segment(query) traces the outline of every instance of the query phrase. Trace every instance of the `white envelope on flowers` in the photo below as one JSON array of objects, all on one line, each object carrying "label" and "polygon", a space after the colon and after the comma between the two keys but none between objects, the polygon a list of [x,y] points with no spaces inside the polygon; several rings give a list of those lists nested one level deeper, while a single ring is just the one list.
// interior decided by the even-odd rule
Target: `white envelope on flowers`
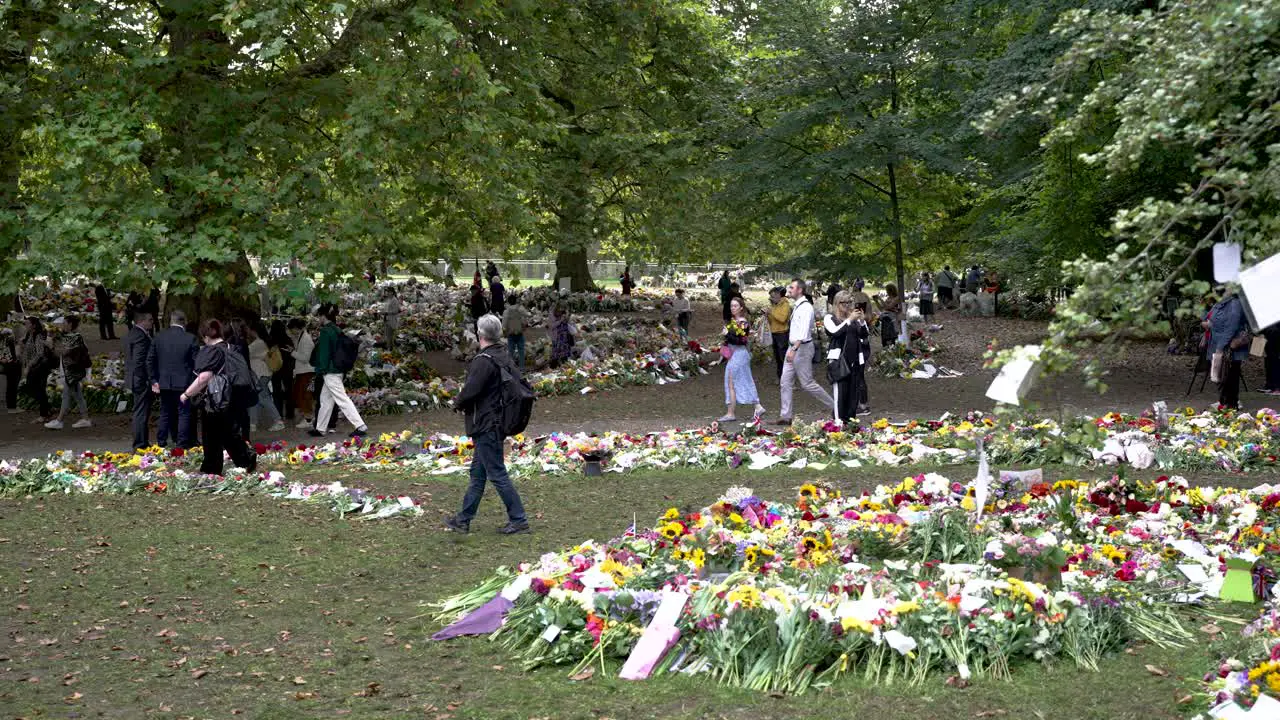
[{"label": "white envelope on flowers", "polygon": [[1041,351],[1040,345],[1028,345],[1016,348],[1014,357],[1002,367],[999,374],[988,388],[986,395],[997,402],[1014,405],[1020,405],[1021,400],[1030,389],[1038,372],[1038,361]]},{"label": "white envelope on flowers", "polygon": [[757,452],[749,455],[750,463],[749,469],[754,470],[759,470],[766,469],[776,464],[783,462],[782,458],[761,452]]}]

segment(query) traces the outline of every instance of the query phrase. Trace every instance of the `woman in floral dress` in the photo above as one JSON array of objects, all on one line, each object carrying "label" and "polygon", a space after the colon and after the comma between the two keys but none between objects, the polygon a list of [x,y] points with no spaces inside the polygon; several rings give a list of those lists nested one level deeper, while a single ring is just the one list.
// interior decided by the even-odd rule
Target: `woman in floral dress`
[{"label": "woman in floral dress", "polygon": [[722,353],[726,355],[725,374],[725,392],[727,411],[718,421],[727,422],[735,420],[734,410],[736,404],[754,404],[754,418],[759,418],[766,410],[760,403],[758,394],[751,371],[751,355],[750,348],[751,326],[744,300],[739,294],[729,301],[729,308],[731,316],[725,328],[724,349]]}]

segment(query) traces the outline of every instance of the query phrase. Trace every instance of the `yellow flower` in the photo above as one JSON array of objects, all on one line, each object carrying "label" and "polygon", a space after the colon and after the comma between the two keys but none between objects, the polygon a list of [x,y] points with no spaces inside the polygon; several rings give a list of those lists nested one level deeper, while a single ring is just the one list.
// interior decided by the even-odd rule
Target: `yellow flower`
[{"label": "yellow flower", "polygon": [[667,510],[663,515],[661,519],[663,520],[670,521],[679,519],[680,513],[678,509],[674,507]]},{"label": "yellow flower", "polygon": [[683,532],[683,527],[678,523],[672,522],[664,525],[659,529],[659,534],[670,540],[674,540],[680,537]]},{"label": "yellow flower", "polygon": [[799,487],[799,493],[802,498],[811,497],[815,497],[818,491],[816,486],[810,483],[806,483]]},{"label": "yellow flower", "polygon": [[846,617],[841,619],[841,626],[845,632],[856,631],[864,633],[869,635],[874,633],[874,627],[869,623],[860,619],[852,617]]},{"label": "yellow flower", "polygon": [[895,615],[903,615],[920,610],[921,607],[919,603],[915,601],[901,601],[896,604],[892,610]]}]

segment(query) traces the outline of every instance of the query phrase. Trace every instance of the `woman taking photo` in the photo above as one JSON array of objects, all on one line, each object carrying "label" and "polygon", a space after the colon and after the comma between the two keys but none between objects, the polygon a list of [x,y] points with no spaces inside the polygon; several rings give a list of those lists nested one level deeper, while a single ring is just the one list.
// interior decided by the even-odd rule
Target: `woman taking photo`
[{"label": "woman taking photo", "polygon": [[272,374],[268,357],[271,350],[267,343],[267,330],[260,321],[256,321],[246,329],[246,337],[248,341],[249,363],[251,369],[258,380],[258,399],[252,410],[253,417],[250,422],[250,430],[255,431],[260,428],[265,431],[276,432],[285,429],[282,419],[275,406],[271,392],[272,382],[271,378]]},{"label": "woman taking photo", "polygon": [[751,326],[744,300],[740,295],[736,295],[729,301],[730,319],[725,328],[724,344],[721,351],[726,360],[725,369],[725,393],[727,409],[726,415],[718,419],[721,423],[735,421],[734,409],[736,404],[754,404],[754,418],[759,418],[766,410],[760,403],[750,366],[751,360],[750,346]]},{"label": "woman taking photo", "polygon": [[863,311],[856,306],[850,293],[842,291],[835,296],[832,313],[825,316],[823,325],[830,339],[830,349],[828,353],[828,377],[832,384],[835,418],[838,422],[847,423],[856,415],[869,414],[865,367],[871,353],[868,328]]},{"label": "woman taking photo", "polygon": [[[223,450],[227,452],[236,466],[252,472],[256,469],[257,457],[249,448],[239,430],[237,415],[247,409],[244,405],[245,400],[229,390],[231,402],[229,407],[221,411],[212,411],[207,408],[203,409],[200,425],[202,431],[203,457],[200,468],[200,473],[222,475],[224,463]],[[179,397],[180,402],[187,403],[204,392],[211,378],[222,371],[230,352],[235,352],[223,341],[221,324],[215,318],[202,322],[199,334],[204,345],[197,353],[194,363],[195,380]]]},{"label": "woman taking photo", "polygon": [[934,314],[934,295],[935,287],[930,273],[926,272],[922,272],[919,279],[917,289],[919,297],[919,306],[920,312],[925,323],[928,324],[932,322]]}]

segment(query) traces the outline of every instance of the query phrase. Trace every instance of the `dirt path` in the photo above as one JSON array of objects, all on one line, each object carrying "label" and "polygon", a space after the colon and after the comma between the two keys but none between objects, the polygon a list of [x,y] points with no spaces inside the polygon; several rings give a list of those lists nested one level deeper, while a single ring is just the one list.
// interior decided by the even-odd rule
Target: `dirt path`
[{"label": "dirt path", "polygon": [[[995,373],[982,369],[982,356],[989,341],[994,338],[1004,347],[1034,341],[1042,335],[1045,324],[1018,320],[966,318],[950,313],[940,316],[944,328],[936,334],[940,364],[964,373],[964,377],[917,380],[870,377],[870,395],[874,418],[936,417],[944,413],[991,408],[993,404],[984,394]],[[542,398],[537,404],[531,432],[572,431],[601,432],[613,430],[638,433],[674,427],[703,426],[724,412],[723,370],[716,366],[710,374],[663,386],[631,387],[590,394]],[[1211,384],[1186,396],[1191,357],[1166,355],[1162,343],[1133,345],[1125,359],[1110,369],[1108,392],[1101,396],[1085,387],[1078,377],[1063,377],[1044,382],[1034,390],[1032,399],[1044,414],[1098,414],[1112,410],[1135,412],[1148,407],[1156,400],[1202,408],[1216,401],[1216,390]],[[0,415],[0,458],[39,456],[55,450],[113,449],[128,450],[130,434],[127,414],[95,416],[95,427],[87,430],[52,432],[33,422],[30,413],[16,416]],[[443,409],[403,416],[372,416],[366,419],[374,433],[416,427],[431,432],[462,432],[462,418]],[[780,395],[772,363],[753,367],[755,379],[770,418],[776,417]],[[1262,364],[1254,359],[1246,364],[1245,379],[1252,392],[1242,393],[1244,407],[1251,410],[1280,404],[1255,391],[1262,386]],[[710,337],[720,330],[719,308],[701,305],[695,315],[693,336]],[[799,418],[812,420],[823,416],[822,407],[805,393],[796,392]],[[256,436],[301,443],[309,440],[303,431],[291,428],[283,433]],[[440,368],[444,373],[457,371],[456,362]],[[351,428],[341,422],[339,428],[346,432]]]}]

